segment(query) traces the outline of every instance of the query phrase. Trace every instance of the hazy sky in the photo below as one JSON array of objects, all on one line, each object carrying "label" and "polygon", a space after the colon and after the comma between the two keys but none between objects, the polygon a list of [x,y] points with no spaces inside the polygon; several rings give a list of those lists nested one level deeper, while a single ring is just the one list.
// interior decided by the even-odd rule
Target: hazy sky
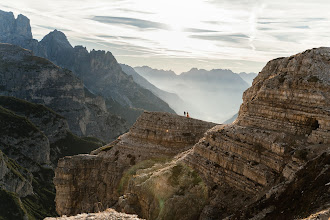
[{"label": "hazy sky", "polygon": [[237,72],[259,72],[268,60],[278,57],[291,55],[313,47],[330,46],[330,0],[324,0],[198,0],[56,0],[1,0],[0,9],[7,11],[13,11],[16,16],[20,13],[30,17],[34,38],[41,40],[43,36],[55,28],[62,31],[66,34],[73,45],[83,45],[90,49],[101,49],[111,51],[119,62],[133,66],[148,65],[155,68],[172,69],[178,73],[195,67],[208,69],[219,68],[227,68]]}]

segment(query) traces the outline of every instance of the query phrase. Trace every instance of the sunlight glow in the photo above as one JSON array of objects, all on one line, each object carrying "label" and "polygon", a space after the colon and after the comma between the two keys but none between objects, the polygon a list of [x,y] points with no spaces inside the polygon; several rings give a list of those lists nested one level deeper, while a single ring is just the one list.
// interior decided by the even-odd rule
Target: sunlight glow
[{"label": "sunlight glow", "polygon": [[[166,66],[173,63],[173,59],[180,59],[183,64],[172,67],[177,71],[186,71],[192,67],[207,68],[228,68],[238,71],[260,71],[261,67],[269,60],[280,56],[287,56],[309,48],[329,45],[330,31],[329,27],[330,15],[327,10],[330,6],[330,2],[323,0],[314,1],[300,0],[285,1],[257,0],[253,1],[245,0],[225,0],[221,1],[213,0],[118,0],[61,0],[57,1],[41,0],[5,0],[0,2],[0,9],[14,12],[16,14],[21,13],[29,17],[31,21],[34,37],[40,39],[55,28],[64,32],[72,43],[85,45],[90,49],[103,49],[112,51],[118,60],[131,65],[142,65],[155,63],[155,68],[162,68],[162,62]],[[195,60],[202,60],[197,64]],[[239,61],[243,65],[236,65]],[[147,62],[144,58],[150,58]]]}]

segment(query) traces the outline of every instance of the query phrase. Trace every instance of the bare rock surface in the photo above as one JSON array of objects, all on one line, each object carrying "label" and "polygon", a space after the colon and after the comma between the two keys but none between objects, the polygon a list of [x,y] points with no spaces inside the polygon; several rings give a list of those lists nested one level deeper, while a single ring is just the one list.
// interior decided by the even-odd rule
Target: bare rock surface
[{"label": "bare rock surface", "polygon": [[136,216],[138,215],[131,215],[123,213],[116,212],[115,210],[111,209],[107,209],[107,210],[103,212],[93,213],[89,213],[77,214],[79,215],[69,217],[65,216],[54,218],[50,217],[43,219],[46,220],[139,220],[141,219]]},{"label": "bare rock surface", "polygon": [[[224,217],[236,210],[258,200],[264,196],[270,197],[273,191],[282,192],[279,188],[272,188],[281,183],[294,181],[296,172],[303,168],[306,162],[329,150],[330,126],[329,122],[330,118],[330,73],[329,68],[330,48],[317,48],[286,58],[281,58],[270,61],[253,81],[253,85],[244,94],[238,118],[233,124],[218,126],[208,131],[204,137],[195,145],[193,154],[187,155],[186,162],[200,172],[211,186],[217,186],[213,193],[215,202],[206,207],[202,214],[203,218],[210,216]],[[227,190],[234,193],[233,197],[223,196]]]},{"label": "bare rock surface", "polygon": [[144,161],[150,166],[159,162],[163,162],[168,160],[177,154],[191,148],[203,135],[204,132],[216,124],[175,115],[170,113],[144,112],[139,118],[129,132],[121,136],[115,141],[93,152],[89,155],[79,155],[60,159],[56,170],[54,182],[57,190],[56,203],[57,210],[59,214],[73,215],[82,212],[92,212],[98,209],[99,204],[102,204],[103,209],[112,206],[117,202],[118,198],[125,190],[125,182],[122,178],[125,170]]},{"label": "bare rock surface", "polygon": [[[57,211],[62,214],[75,214],[80,212],[93,210],[93,206],[99,202],[106,206],[117,203],[114,207],[120,211],[137,214],[147,219],[291,219],[307,217],[321,209],[326,210],[329,206],[329,192],[328,188],[330,139],[330,48],[316,48],[290,57],[271,60],[254,80],[252,86],[244,94],[238,118],[232,125],[208,125],[199,130],[201,121],[190,124],[189,119],[177,116],[174,118],[156,113],[145,113],[131,129],[129,133],[122,136],[116,141],[87,155],[63,158],[56,171],[55,183],[57,190]],[[178,210],[179,205],[184,208]]]}]

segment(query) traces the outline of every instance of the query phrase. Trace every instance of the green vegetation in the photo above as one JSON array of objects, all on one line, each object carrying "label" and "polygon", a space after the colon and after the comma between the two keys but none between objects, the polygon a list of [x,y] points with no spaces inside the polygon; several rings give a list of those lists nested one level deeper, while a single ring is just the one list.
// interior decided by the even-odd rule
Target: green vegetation
[{"label": "green vegetation", "polygon": [[16,115],[15,113],[0,106],[0,133],[3,135],[7,135],[15,137],[27,137],[27,138],[31,136],[31,133],[36,133],[41,131],[33,124],[27,118]]},{"label": "green vegetation", "polygon": [[179,178],[183,170],[183,166],[180,164],[175,165],[172,169],[172,174],[169,179],[169,181],[170,185],[174,187],[178,185],[179,183]]},{"label": "green vegetation", "polygon": [[103,141],[95,137],[88,136],[86,137],[81,137],[81,139],[82,139],[89,142],[97,143],[103,145],[107,144]]},{"label": "green vegetation", "polygon": [[0,220],[19,219],[24,219],[25,216],[28,216],[25,208],[17,194],[10,192],[0,188]]},{"label": "green vegetation", "polygon": [[50,147],[54,149],[58,147],[61,150],[61,154],[58,156],[60,157],[76,155],[76,154],[89,153],[94,150],[102,146],[104,144],[99,140],[91,137],[83,139],[75,135],[70,132],[68,132],[66,137],[52,144],[51,145]]},{"label": "green vegetation", "polygon": [[294,156],[299,159],[305,161],[307,160],[308,152],[308,150],[306,149],[301,149],[296,151],[295,150]]},{"label": "green vegetation", "polygon": [[37,173],[33,173],[34,176],[33,183],[34,194],[21,198],[24,207],[28,214],[29,220],[39,219],[43,219],[48,216],[57,216],[55,208],[55,188],[53,182],[54,171],[50,169],[41,168],[41,170]]},{"label": "green vegetation", "polygon": [[64,117],[56,113],[56,112],[49,108],[45,106],[40,104],[36,104],[20,99],[13,97],[4,96],[0,96],[0,106],[7,109],[12,111],[15,112],[23,114],[27,117],[31,116],[29,115],[33,115],[36,117],[42,117],[46,114],[52,113],[56,118],[58,118],[64,119]]},{"label": "green vegetation", "polygon": [[164,157],[160,158],[155,158],[147,160],[142,161],[133,166],[126,170],[122,176],[122,177],[119,184],[118,191],[121,195],[127,187],[129,181],[135,174],[136,176],[136,172],[141,169],[145,169],[149,168],[153,166],[157,163],[163,164],[169,161],[169,158]]},{"label": "green vegetation", "polygon": [[307,81],[310,82],[318,82],[319,80],[317,76],[310,76]]}]

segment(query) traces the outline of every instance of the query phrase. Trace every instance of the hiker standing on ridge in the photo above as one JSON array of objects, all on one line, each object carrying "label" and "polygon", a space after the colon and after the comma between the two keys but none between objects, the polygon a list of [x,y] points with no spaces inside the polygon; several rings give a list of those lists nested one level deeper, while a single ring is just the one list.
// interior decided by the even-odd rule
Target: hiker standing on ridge
[{"label": "hiker standing on ridge", "polygon": [[187,113],[187,118],[190,118],[188,111]]},{"label": "hiker standing on ridge", "polygon": [[184,110],[184,116],[186,116],[186,112]]}]

